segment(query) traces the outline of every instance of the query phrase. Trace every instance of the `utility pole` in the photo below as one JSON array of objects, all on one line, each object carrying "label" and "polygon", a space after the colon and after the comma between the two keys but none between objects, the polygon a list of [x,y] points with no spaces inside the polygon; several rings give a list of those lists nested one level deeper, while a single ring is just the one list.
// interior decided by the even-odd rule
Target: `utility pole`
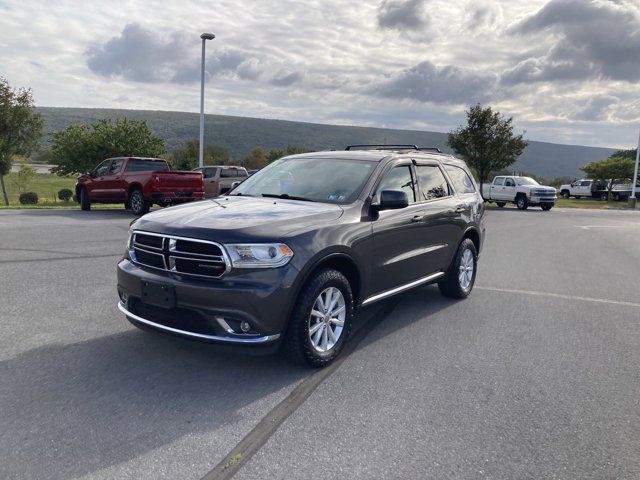
[{"label": "utility pole", "polygon": [[201,87],[200,110],[200,120],[199,143],[199,167],[203,168],[204,164],[204,96],[205,74],[205,42],[208,40],[213,40],[216,36],[211,33],[203,33],[200,37],[202,40],[201,72]]},{"label": "utility pole", "polygon": [[636,196],[636,186],[638,179],[638,169],[640,157],[640,134],[639,136],[638,145],[635,162],[634,173],[632,179],[632,184],[631,195],[629,198],[629,204],[628,202],[629,207],[635,209],[637,201]]}]

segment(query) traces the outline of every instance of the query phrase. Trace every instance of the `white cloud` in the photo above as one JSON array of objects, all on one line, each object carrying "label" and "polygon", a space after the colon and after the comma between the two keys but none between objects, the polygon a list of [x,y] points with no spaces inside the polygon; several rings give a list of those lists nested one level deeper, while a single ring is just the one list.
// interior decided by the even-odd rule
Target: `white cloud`
[{"label": "white cloud", "polygon": [[636,0],[533,0],[452,2],[448,0],[323,0],[260,2],[245,0],[212,0],[208,2],[159,0],[153,7],[141,0],[86,2],[78,0],[0,0],[0,73],[17,86],[31,86],[39,105],[157,109],[197,111],[199,102],[200,32],[213,30],[217,39],[207,43],[207,111],[213,113],[447,131],[463,121],[466,104],[483,101],[514,117],[517,128],[526,128],[530,137],[542,140],[617,146],[632,145],[640,114],[637,92],[640,75],[640,7]]}]

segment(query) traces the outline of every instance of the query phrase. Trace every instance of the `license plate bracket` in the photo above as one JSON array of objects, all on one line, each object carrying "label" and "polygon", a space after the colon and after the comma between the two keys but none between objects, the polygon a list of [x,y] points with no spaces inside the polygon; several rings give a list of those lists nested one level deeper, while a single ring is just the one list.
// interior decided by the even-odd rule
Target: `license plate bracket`
[{"label": "license plate bracket", "polygon": [[171,285],[146,281],[142,281],[141,284],[142,302],[163,308],[170,309],[175,307],[176,301],[175,288]]}]

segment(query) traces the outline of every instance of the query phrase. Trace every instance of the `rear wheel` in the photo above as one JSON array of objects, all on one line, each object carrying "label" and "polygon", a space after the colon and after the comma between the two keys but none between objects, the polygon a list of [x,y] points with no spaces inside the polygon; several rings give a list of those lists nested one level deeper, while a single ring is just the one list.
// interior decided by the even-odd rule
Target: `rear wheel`
[{"label": "rear wheel", "polygon": [[600,197],[601,200],[604,201],[608,201],[608,194],[606,193],[602,193]]},{"label": "rear wheel", "polygon": [[525,195],[519,195],[516,199],[516,205],[518,209],[522,210],[526,210],[528,207],[528,201]]},{"label": "rear wheel", "polygon": [[475,245],[470,239],[466,238],[461,243],[448,270],[444,280],[438,283],[438,287],[443,295],[450,298],[461,299],[465,298],[470,294],[475,282],[477,263],[477,251]]},{"label": "rear wheel", "polygon": [[314,275],[307,283],[300,293],[289,322],[283,345],[286,356],[294,362],[306,364],[313,367],[321,367],[329,364],[339,355],[350,333],[353,311],[353,297],[350,285],[345,276],[337,270],[329,269],[323,269]]},{"label": "rear wheel", "polygon": [[566,190],[564,190],[561,192],[561,196],[565,199],[569,199],[570,197],[570,192]]},{"label": "rear wheel", "polygon": [[497,208],[503,208],[506,204],[505,202],[498,202],[495,204],[499,207]]},{"label": "rear wheel", "polygon": [[88,193],[85,187],[80,190],[80,205],[82,210],[85,211],[89,211],[91,208],[91,204]]},{"label": "rear wheel", "polygon": [[151,205],[145,200],[141,190],[137,189],[132,191],[129,197],[129,202],[132,212],[137,215],[142,215],[148,212]]}]

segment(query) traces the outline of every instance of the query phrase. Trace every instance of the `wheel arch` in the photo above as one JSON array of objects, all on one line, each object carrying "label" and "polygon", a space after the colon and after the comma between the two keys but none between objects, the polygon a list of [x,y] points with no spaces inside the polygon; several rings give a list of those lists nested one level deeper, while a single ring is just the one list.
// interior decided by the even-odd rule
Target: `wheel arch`
[{"label": "wheel arch", "polygon": [[295,292],[289,305],[287,318],[289,317],[302,289],[313,275],[322,268],[331,268],[336,270],[345,275],[351,287],[354,300],[354,310],[356,310],[362,298],[363,279],[361,270],[352,256],[344,252],[334,252],[322,256],[313,263],[302,275],[295,288]]},{"label": "wheel arch", "polygon": [[144,192],[142,184],[135,182],[129,185],[127,189],[127,200],[131,195],[131,193],[135,190],[140,190],[143,194],[144,197]]}]

